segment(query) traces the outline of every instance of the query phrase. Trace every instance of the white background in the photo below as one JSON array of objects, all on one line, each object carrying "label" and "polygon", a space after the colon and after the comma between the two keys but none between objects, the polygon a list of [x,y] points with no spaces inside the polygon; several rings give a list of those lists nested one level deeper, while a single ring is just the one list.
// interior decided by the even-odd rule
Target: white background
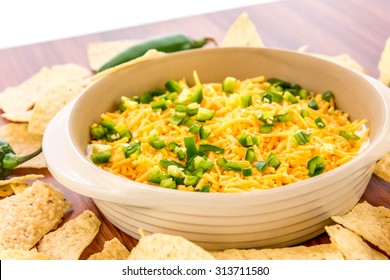
[{"label": "white background", "polygon": [[0,49],[40,42],[53,40],[103,31],[161,21],[176,18],[247,6],[267,2],[271,2],[276,0],[168,0],[96,0],[1,0],[0,5]]}]

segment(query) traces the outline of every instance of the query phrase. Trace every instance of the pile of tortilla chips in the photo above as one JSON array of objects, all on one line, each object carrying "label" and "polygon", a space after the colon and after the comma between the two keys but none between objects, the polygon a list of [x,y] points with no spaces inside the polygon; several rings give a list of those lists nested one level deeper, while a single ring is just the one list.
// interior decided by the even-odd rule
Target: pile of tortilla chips
[{"label": "pile of tortilla chips", "polygon": [[[357,204],[348,214],[332,217],[334,224],[324,227],[330,239],[331,243],[309,246],[297,246],[282,248],[248,249],[232,249],[210,252],[182,237],[159,233],[147,235],[141,231],[141,238],[136,246],[131,251],[116,238],[105,241],[102,251],[91,255],[87,260],[200,260],[229,259],[252,260],[288,259],[292,260],[325,259],[349,260],[364,259],[387,259],[390,255],[390,209],[380,206],[375,207],[366,202]],[[65,198],[63,193],[51,185],[40,180],[42,175],[30,174],[0,181],[0,218],[0,259],[41,260],[77,260],[99,232],[101,222],[92,211],[87,210],[63,224],[62,220],[73,204]],[[50,68],[45,68],[18,86],[6,88],[0,95],[0,109],[4,112],[1,116],[12,122],[0,127],[0,138],[9,142],[17,154],[27,154],[37,149],[41,144],[43,133],[48,123],[58,111],[72,100],[92,81],[128,65],[159,57],[164,54],[155,50],[151,50],[142,57],[90,77],[90,70],[75,64],[58,65]],[[247,13],[243,13],[233,23],[222,42],[221,47],[265,47],[264,43]],[[112,57],[138,42],[137,40],[122,40],[120,41],[94,43],[89,45],[87,50],[90,69],[95,71]],[[378,66],[380,73],[379,79],[388,86],[390,82],[390,37],[386,43]],[[327,59],[359,72],[368,72],[347,54],[332,57],[318,54],[312,54]],[[390,153],[377,163],[374,173],[390,183]],[[39,156],[21,166],[40,168],[46,167],[43,156]],[[306,51],[306,45],[297,51]]]},{"label": "pile of tortilla chips", "polygon": [[[136,246],[130,251],[116,238],[106,241],[102,251],[89,256],[88,260],[234,260],[381,260],[387,260],[390,255],[390,209],[381,206],[375,207],[366,202],[358,203],[348,214],[331,217],[337,223],[324,227],[332,243],[309,246],[297,246],[281,248],[249,249],[229,249],[222,251],[207,251],[194,243],[180,236],[158,233],[147,235],[141,231],[141,238]],[[101,222],[92,211],[87,210],[71,220],[61,224],[63,217],[73,204],[65,198],[62,192],[51,185],[40,180],[36,180],[21,191],[0,201],[0,259],[29,260],[75,260],[79,259],[84,250],[94,239],[99,231]],[[13,180],[14,182],[35,178],[27,177]]]}]

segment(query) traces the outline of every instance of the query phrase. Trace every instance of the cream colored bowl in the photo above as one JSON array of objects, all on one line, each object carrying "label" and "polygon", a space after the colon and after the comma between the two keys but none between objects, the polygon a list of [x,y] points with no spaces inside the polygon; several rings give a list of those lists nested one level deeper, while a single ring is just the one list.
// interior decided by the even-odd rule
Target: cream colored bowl
[{"label": "cream colored bowl", "polygon": [[[43,141],[43,152],[50,171],[57,180],[72,191],[92,198],[104,215],[116,226],[133,237],[138,238],[138,229],[142,228],[147,232],[160,232],[181,235],[208,249],[267,247],[294,245],[318,235],[330,220],[330,216],[346,213],[359,201],[371,177],[374,164],[388,149],[390,141],[390,90],[373,79],[324,60],[290,51],[261,48],[215,48],[175,53],[124,68],[102,78],[90,86],[74,101],[57,114],[46,130]],[[202,82],[218,82],[228,75],[243,79],[260,75],[279,78],[300,84],[304,87],[317,92],[332,90],[335,94],[338,108],[350,113],[352,119],[369,119],[370,136],[369,145],[360,155],[341,167],[307,180],[280,188],[249,193],[226,194],[220,193],[192,193],[155,187],[134,182],[109,173],[92,164],[85,155],[89,137],[89,126],[100,119],[100,114],[113,109],[117,100],[123,95],[136,95],[145,90],[162,85],[169,78],[185,78],[193,84],[192,73],[196,70]]]}]

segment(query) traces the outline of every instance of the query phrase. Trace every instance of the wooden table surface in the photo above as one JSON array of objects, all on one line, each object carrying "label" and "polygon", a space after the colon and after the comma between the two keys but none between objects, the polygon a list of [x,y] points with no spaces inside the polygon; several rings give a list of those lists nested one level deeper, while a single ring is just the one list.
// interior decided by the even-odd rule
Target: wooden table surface
[{"label": "wooden table surface", "polygon": [[[48,42],[8,49],[0,50],[0,92],[7,87],[17,85],[36,73],[43,67],[67,63],[75,63],[88,67],[87,54],[87,45],[93,42],[124,39],[139,39],[176,32],[184,32],[195,38],[207,36],[213,37],[220,43],[228,29],[236,18],[243,12],[247,12],[255,25],[266,46],[270,47],[296,50],[303,45],[307,45],[310,52],[330,55],[348,54],[365,67],[370,75],[377,78],[378,74],[377,65],[386,40],[390,35],[390,0],[373,0],[369,1],[351,0],[319,0],[315,1],[303,0],[286,0],[284,1],[261,4],[246,7],[139,26]],[[104,218],[91,200],[68,190],[56,181],[46,169],[36,170],[32,169],[16,170],[15,175],[34,173],[45,174],[44,180],[51,183],[64,191],[67,198],[73,202],[73,207],[64,220],[72,219],[86,209],[90,209],[96,213],[102,222],[100,231],[93,242],[82,254],[81,259],[86,259],[91,254],[101,250],[105,241],[115,237],[120,240],[130,249],[136,245],[137,241],[115,228],[108,220]],[[390,184],[374,175],[373,176],[362,198],[372,204],[390,207]],[[325,233],[305,243],[305,245],[311,245],[329,242]],[[6,120],[0,120],[0,124],[5,124]]]}]

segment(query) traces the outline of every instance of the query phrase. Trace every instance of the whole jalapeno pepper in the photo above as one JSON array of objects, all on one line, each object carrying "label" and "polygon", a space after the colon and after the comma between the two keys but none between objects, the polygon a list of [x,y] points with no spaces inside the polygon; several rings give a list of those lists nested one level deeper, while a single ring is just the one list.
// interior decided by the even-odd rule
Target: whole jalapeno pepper
[{"label": "whole jalapeno pepper", "polygon": [[17,156],[12,148],[9,143],[2,140],[0,140],[0,180],[3,180],[13,172],[11,171],[19,165],[29,160],[38,155],[42,152],[42,148],[41,147],[37,150],[30,154],[22,156]]},{"label": "whole jalapeno pepper", "polygon": [[178,33],[165,36],[151,38],[133,46],[132,46],[116,56],[103,65],[97,72],[100,72],[112,67],[116,66],[134,59],[143,55],[150,49],[154,49],[158,51],[169,53],[192,49],[201,48],[209,42],[215,42],[215,40],[211,38],[203,38],[199,40],[195,40],[191,38],[186,35]]}]

